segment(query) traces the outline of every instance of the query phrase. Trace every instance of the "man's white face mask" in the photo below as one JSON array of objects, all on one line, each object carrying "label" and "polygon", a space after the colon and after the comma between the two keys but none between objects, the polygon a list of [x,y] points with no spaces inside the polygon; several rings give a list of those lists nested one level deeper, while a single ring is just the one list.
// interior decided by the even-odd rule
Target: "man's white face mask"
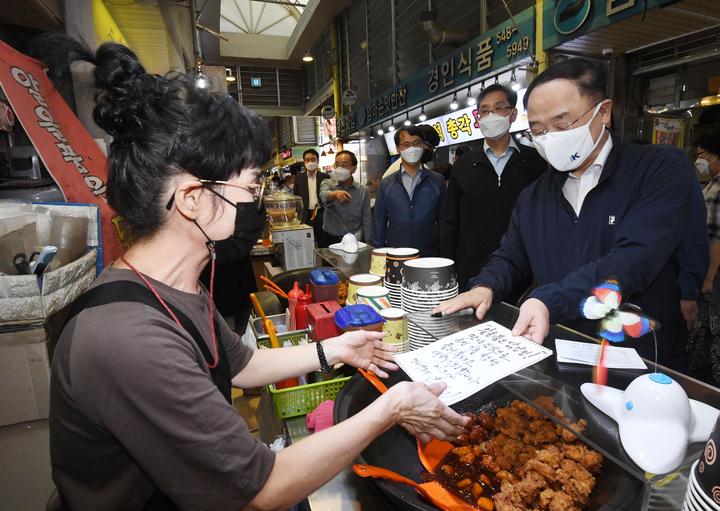
[{"label": "man's white face mask", "polygon": [[597,141],[593,140],[590,126],[600,109],[602,101],[597,106],[592,117],[585,125],[564,131],[554,131],[548,132],[544,135],[533,135],[532,140],[534,146],[542,157],[552,165],[556,170],[566,172],[575,170],[584,163],[603,138],[603,132],[599,135]]}]

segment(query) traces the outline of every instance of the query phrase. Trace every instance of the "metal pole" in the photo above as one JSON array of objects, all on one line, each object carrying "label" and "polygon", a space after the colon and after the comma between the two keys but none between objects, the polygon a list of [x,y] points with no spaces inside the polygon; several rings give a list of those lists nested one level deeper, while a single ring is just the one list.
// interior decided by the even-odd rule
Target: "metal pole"
[{"label": "metal pole", "polygon": [[[346,54],[347,76],[347,81],[348,89],[350,88],[351,80],[351,72],[349,44],[349,20],[348,11],[346,8],[345,13],[345,26]],[[349,108],[352,109],[352,107]]]},{"label": "metal pole", "polygon": [[[340,78],[339,47],[338,26],[338,19],[334,16],[331,20],[331,40],[333,60],[332,66],[333,72],[333,79],[334,101],[336,124],[342,113],[341,93]],[[338,138],[337,145],[338,150],[342,150],[342,144]]]},{"label": "metal pole", "polygon": [[537,0],[535,8],[536,12],[535,22],[536,24],[535,31],[536,35],[535,50],[535,57],[534,59],[537,69],[536,73],[538,74],[544,71],[548,66],[548,56],[547,52],[543,50],[543,0]]},{"label": "metal pole", "polygon": [[368,14],[369,6],[369,0],[365,0],[365,33],[366,37],[365,39],[366,47],[365,45],[366,53],[366,65],[368,88],[368,100],[373,97],[373,94],[371,88],[370,65],[369,52],[369,19],[368,21],[369,13]]},{"label": "metal pole", "polygon": [[277,96],[277,102],[278,106],[281,106],[280,84],[279,81],[279,68],[276,67],[276,76]]},{"label": "metal pole", "polygon": [[486,33],[489,29],[487,19],[487,11],[488,7],[487,4],[487,0],[482,0],[481,7],[481,15],[482,19],[481,30],[482,33]]},{"label": "metal pole", "polygon": [[396,11],[395,0],[391,0],[390,4],[391,14],[391,36],[392,58],[392,69],[393,85],[397,85],[397,58],[396,35]]},{"label": "metal pole", "polygon": [[[433,50],[432,42],[428,42],[428,65],[430,65],[434,62],[432,49]],[[428,0],[428,11],[432,10],[432,0]]]}]

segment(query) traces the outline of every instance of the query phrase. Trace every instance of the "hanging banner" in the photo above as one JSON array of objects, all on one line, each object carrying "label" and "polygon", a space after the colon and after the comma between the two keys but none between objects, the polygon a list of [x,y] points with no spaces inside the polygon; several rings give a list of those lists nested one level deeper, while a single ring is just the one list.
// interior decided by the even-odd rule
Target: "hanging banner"
[{"label": "hanging banner", "polygon": [[22,125],[46,168],[60,188],[67,202],[99,205],[101,215],[103,258],[104,266],[119,257],[123,251],[123,242],[130,243],[131,236],[121,217],[117,215],[107,203],[106,193],[107,173],[107,159],[47,77],[45,65],[20,53],[0,41],[0,83],[18,119]]},{"label": "hanging banner", "polygon": [[535,54],[535,7],[531,7],[514,16],[517,28],[512,20],[508,20],[459,48],[368,102],[338,120],[338,137],[344,137],[368,126],[372,126],[412,107],[437,97],[441,97],[458,88],[500,69],[507,67]]},{"label": "hanging banner", "polygon": [[654,118],[653,144],[669,145],[672,146],[682,148],[684,129],[684,120],[674,119]]}]

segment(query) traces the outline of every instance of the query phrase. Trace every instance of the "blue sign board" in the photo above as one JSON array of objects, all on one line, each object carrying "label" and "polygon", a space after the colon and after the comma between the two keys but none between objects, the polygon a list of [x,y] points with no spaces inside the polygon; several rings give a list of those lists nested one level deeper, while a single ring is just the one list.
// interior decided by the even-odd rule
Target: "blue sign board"
[{"label": "blue sign board", "polygon": [[390,118],[408,108],[447,94],[447,92],[527,57],[535,54],[535,8],[531,7],[515,16],[518,28],[509,20],[469,42],[443,58],[420,71],[409,78],[339,119],[336,126],[337,136],[342,137]]},{"label": "blue sign board", "polygon": [[543,50],[555,47],[593,31],[641,13],[647,10],[676,2],[678,0],[543,0]]}]

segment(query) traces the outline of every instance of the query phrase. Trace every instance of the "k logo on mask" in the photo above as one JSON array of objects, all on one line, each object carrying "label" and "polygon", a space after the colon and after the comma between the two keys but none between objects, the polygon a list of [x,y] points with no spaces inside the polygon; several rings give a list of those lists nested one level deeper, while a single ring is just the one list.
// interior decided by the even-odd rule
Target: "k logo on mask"
[{"label": "k logo on mask", "polygon": [[575,160],[580,158],[580,155],[577,153],[574,154],[570,156],[571,161],[575,161]]}]

